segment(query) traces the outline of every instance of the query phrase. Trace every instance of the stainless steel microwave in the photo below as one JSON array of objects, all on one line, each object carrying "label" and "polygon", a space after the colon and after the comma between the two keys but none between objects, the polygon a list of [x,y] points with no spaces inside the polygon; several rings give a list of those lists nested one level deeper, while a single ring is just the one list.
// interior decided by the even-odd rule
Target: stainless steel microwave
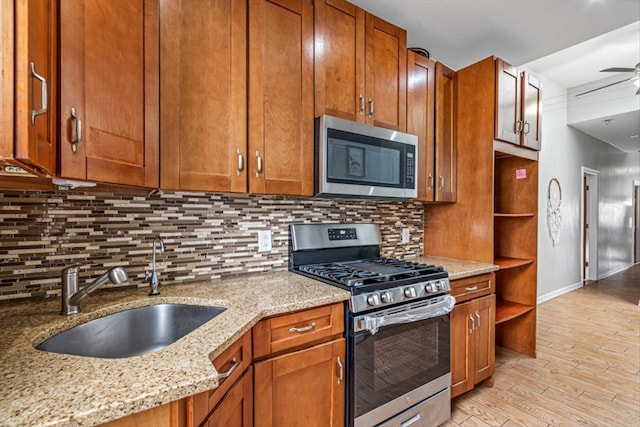
[{"label": "stainless steel microwave", "polygon": [[316,161],[316,197],[324,197],[395,199],[407,199],[417,197],[417,136],[324,115],[316,119],[315,125]]}]

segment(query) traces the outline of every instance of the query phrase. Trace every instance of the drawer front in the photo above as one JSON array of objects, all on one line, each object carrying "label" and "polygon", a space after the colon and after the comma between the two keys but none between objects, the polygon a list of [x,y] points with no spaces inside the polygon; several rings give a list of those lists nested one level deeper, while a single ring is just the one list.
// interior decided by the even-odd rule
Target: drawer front
[{"label": "drawer front", "polygon": [[217,357],[212,362],[216,370],[222,378],[219,379],[219,386],[212,390],[193,396],[193,405],[192,414],[195,426],[200,425],[211,411],[236,381],[250,365],[252,361],[251,351],[252,347],[251,339],[252,337],[251,330],[245,334]]},{"label": "drawer front", "polygon": [[344,309],[341,303],[319,307],[262,320],[253,327],[253,356],[257,358],[292,349],[296,349],[327,340],[342,334],[344,330]]},{"label": "drawer front", "polygon": [[495,277],[494,273],[490,273],[457,280],[451,281],[451,295],[453,295],[458,303],[482,296],[490,294],[495,292]]}]

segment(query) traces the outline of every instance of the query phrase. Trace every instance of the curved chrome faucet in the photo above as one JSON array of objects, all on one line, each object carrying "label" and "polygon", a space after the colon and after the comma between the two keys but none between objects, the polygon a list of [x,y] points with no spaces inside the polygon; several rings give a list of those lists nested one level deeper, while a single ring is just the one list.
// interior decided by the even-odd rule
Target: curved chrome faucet
[{"label": "curved chrome faucet", "polygon": [[115,284],[122,283],[128,279],[127,272],[121,267],[112,267],[103,274],[88,285],[79,290],[79,274],[78,270],[81,265],[77,264],[62,269],[62,303],[61,314],[66,315],[75,314],[80,312],[79,303],[87,297],[91,293],[109,281]]},{"label": "curved chrome faucet", "polygon": [[150,280],[151,290],[149,295],[152,296],[160,295],[158,288],[159,283],[156,268],[156,242],[159,241],[160,245],[160,251],[165,253],[165,247],[164,242],[160,236],[156,236],[153,241],[152,266],[152,271]]}]

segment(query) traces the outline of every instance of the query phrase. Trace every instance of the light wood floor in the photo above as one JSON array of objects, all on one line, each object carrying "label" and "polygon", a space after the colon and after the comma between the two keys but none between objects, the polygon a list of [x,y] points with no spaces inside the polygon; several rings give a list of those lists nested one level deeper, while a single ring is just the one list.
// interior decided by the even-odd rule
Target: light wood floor
[{"label": "light wood floor", "polygon": [[447,427],[462,426],[640,426],[640,263],[630,269],[606,279],[594,282],[580,289],[539,305],[538,314],[537,358],[530,358],[502,348],[496,349],[496,365],[495,384],[492,389],[483,385],[453,400],[452,419],[443,425]]}]

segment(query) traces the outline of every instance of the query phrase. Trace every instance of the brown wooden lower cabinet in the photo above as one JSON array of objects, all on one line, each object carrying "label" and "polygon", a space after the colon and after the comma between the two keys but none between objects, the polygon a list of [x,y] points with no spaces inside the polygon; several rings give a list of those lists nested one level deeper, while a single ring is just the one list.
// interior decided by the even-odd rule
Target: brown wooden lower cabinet
[{"label": "brown wooden lower cabinet", "polygon": [[187,398],[165,404],[109,422],[99,425],[102,427],[180,427],[188,425]]},{"label": "brown wooden lower cabinet", "polygon": [[490,382],[495,370],[495,294],[477,298],[456,306],[451,313],[451,364],[452,378],[451,397],[455,397],[472,389],[480,382],[486,380]]},{"label": "brown wooden lower cabinet", "polygon": [[230,389],[216,406],[202,425],[204,427],[253,427],[253,369],[251,366],[243,375]]},{"label": "brown wooden lower cabinet", "polygon": [[344,410],[345,388],[344,374],[345,352],[345,338],[340,338],[332,341],[255,363],[254,418],[255,426],[316,426],[320,427],[339,426],[344,425]]}]

